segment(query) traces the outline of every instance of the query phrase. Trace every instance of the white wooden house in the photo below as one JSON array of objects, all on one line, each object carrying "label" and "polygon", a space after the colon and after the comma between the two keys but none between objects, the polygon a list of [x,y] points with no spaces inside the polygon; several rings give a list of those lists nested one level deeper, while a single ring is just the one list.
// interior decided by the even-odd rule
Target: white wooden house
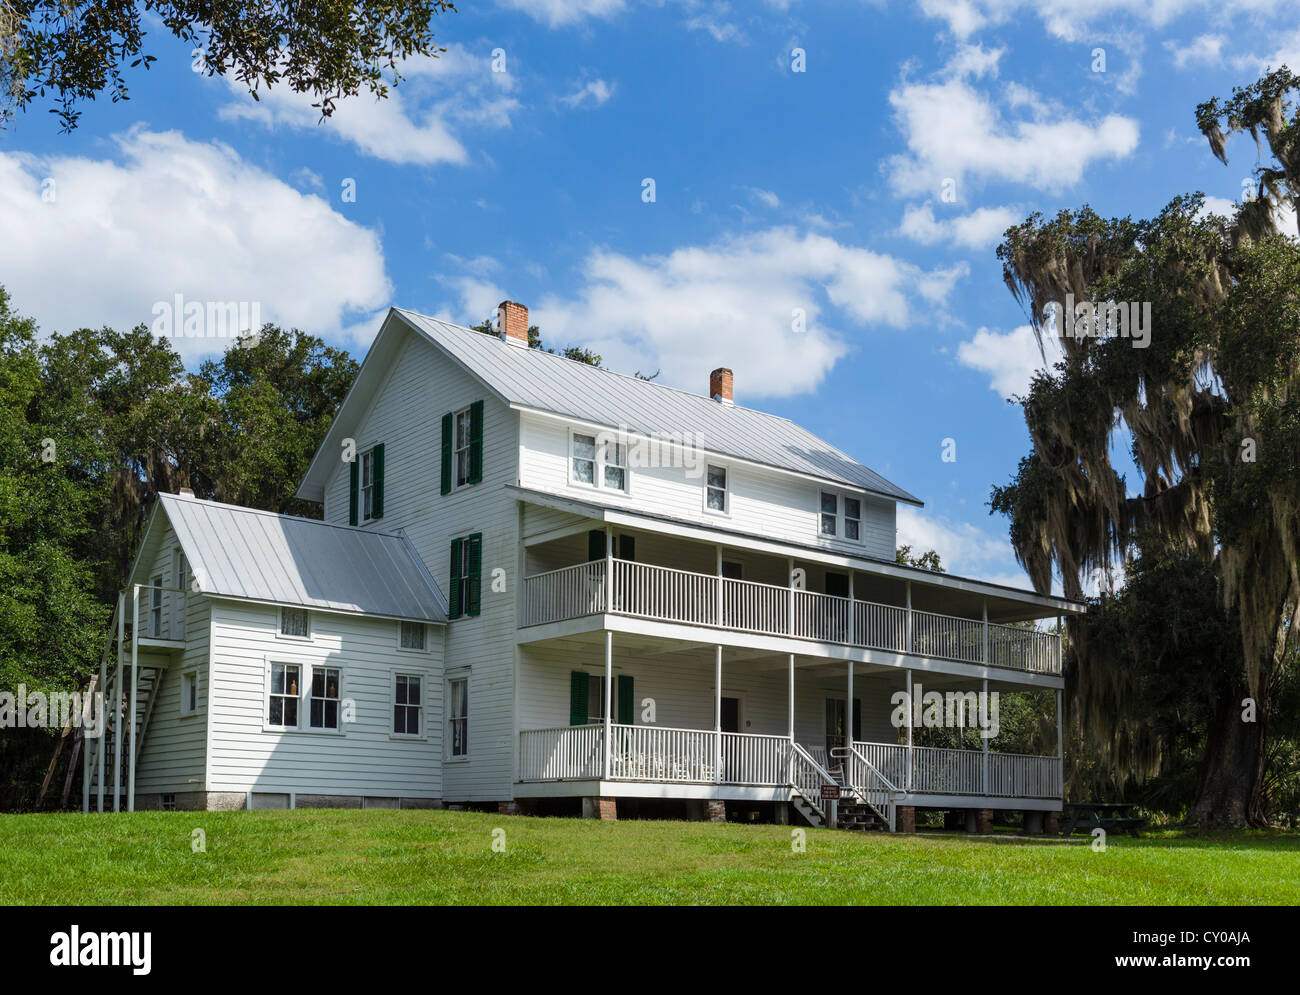
[{"label": "white wooden house", "polygon": [[926,748],[893,722],[895,692],[1054,690],[1060,708],[1061,658],[1057,633],[1024,623],[1082,610],[1075,602],[896,564],[896,506],[918,499],[790,421],[733,404],[731,371],[713,371],[706,396],[616,374],[527,347],[527,309],[503,302],[497,338],[401,309],[391,310],[297,493],[324,506],[320,523],[170,495],[159,500],[118,614],[100,685],[126,704],[119,726],[87,754],[86,808],[489,804],[507,811],[576,808],[595,815],[672,805],[718,819],[727,803],[809,820],[910,826],[915,810],[1055,812],[1061,805],[1061,751],[1041,757],[999,753],[995,737],[976,750]]}]

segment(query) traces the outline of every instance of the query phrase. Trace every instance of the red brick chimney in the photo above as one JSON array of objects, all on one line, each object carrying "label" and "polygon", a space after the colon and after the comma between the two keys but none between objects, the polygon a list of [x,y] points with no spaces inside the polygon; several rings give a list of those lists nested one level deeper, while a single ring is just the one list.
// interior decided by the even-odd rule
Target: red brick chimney
[{"label": "red brick chimney", "polygon": [[733,371],[727,368],[718,368],[710,373],[709,396],[716,401],[726,404],[733,404]]},{"label": "red brick chimney", "polygon": [[498,330],[508,343],[519,346],[527,347],[529,343],[528,337],[529,319],[527,306],[508,300],[500,303],[498,307]]}]

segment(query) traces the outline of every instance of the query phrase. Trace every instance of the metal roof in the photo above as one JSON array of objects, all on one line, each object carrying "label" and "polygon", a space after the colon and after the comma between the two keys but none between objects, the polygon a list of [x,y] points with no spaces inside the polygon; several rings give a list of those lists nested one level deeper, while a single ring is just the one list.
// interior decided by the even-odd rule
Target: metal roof
[{"label": "metal roof", "polygon": [[189,497],[163,494],[158,498],[187,558],[200,593],[311,608],[370,614],[414,621],[446,622],[448,606],[439,588],[404,535],[343,526]]},{"label": "metal roof", "polygon": [[596,367],[536,349],[521,348],[494,337],[404,309],[392,309],[414,328],[441,346],[508,403],[647,436],[693,436],[699,449],[845,484],[893,499],[920,505],[922,501],[786,418],[739,406],[719,403],[705,396]]}]

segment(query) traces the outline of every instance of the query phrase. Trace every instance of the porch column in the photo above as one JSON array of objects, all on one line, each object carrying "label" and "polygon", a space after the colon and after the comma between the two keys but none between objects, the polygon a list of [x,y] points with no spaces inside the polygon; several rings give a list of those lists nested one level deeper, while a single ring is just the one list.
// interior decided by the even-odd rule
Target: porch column
[{"label": "porch column", "polygon": [[612,528],[607,526],[605,530],[606,534],[606,543],[605,612],[612,612],[614,605],[614,578],[613,535]]},{"label": "porch column", "polygon": [[795,656],[792,652],[788,658],[788,734],[791,746],[788,755],[787,780],[793,781],[795,730]]},{"label": "porch column", "polygon": [[915,714],[915,708],[912,700],[913,692],[912,671],[908,668],[905,672],[906,678],[907,704],[908,711],[907,718],[907,749],[906,760],[905,789],[910,792],[912,787],[913,777],[913,718]]},{"label": "porch column", "polygon": [[[97,745],[97,809],[101,814],[104,810],[105,755],[107,744],[107,731],[110,714],[111,700],[107,693],[107,652],[105,652],[100,668],[100,691],[102,692],[104,704],[102,720],[104,724]],[[120,663],[124,638],[124,630],[125,600],[124,593],[119,592],[117,603],[117,655]],[[115,694],[120,689],[119,684],[115,689]]]},{"label": "porch column", "polygon": [[127,800],[128,812],[134,812],[135,777],[136,769],[136,725],[138,682],[138,628],[139,584],[133,587],[133,616],[131,662],[131,685],[129,719],[130,755],[128,759],[128,796]]},{"label": "porch column", "polygon": [[912,583],[909,579],[905,584],[906,624],[906,635],[905,650],[910,653],[913,652],[913,619],[912,596]]},{"label": "porch column", "polygon": [[719,643],[715,648],[715,782],[722,783],[722,740],[721,717],[722,683],[722,660],[723,648]]},{"label": "porch column", "polygon": [[854,584],[855,576],[855,572],[851,567],[849,572],[848,635],[848,641],[850,645],[856,645],[855,620],[856,613],[855,606],[855,588]]},{"label": "porch column", "polygon": [[[981,730],[982,762],[982,780],[983,792],[987,797],[989,788],[989,766],[988,737],[982,734],[986,730]],[[988,679],[984,678],[982,683],[986,714],[988,707]]]},{"label": "porch column", "polygon": [[791,636],[795,635],[795,596],[794,573],[794,557],[787,557],[787,566],[788,602],[787,634]]},{"label": "porch column", "polygon": [[1056,718],[1057,740],[1058,778],[1058,789],[1063,795],[1063,723],[1062,714],[1063,694],[1059,688],[1056,692]]},{"label": "porch column", "polygon": [[604,717],[603,752],[603,778],[608,779],[611,773],[612,721],[612,641],[613,635],[612,630],[605,630],[605,639]]},{"label": "porch column", "polygon": [[[855,662],[851,658],[848,662],[846,713],[846,746],[851,747],[853,742],[856,731],[853,726],[854,675],[855,667]],[[845,769],[848,770],[848,756],[846,753],[845,764]]]},{"label": "porch column", "polygon": [[986,666],[989,661],[989,646],[988,607],[987,598],[982,601],[982,661]]},{"label": "porch column", "polygon": [[[121,708],[122,689],[124,673],[124,658],[125,650],[124,639],[120,639],[118,649],[118,661],[114,694],[113,712],[114,732],[114,795],[113,812],[120,812],[121,796],[121,727],[122,723]],[[133,616],[132,626],[134,639],[136,620]],[[135,602],[138,606],[138,589],[137,587]]]},{"label": "porch column", "polygon": [[721,545],[715,545],[716,600],[715,611],[715,623],[721,627],[724,623],[724,582],[722,574],[723,554]]}]

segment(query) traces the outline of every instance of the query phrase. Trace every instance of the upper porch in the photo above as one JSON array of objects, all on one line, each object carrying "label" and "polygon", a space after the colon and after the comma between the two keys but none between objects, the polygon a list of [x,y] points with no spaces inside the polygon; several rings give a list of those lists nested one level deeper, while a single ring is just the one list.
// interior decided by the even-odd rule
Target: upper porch
[{"label": "upper porch", "polygon": [[694,540],[646,528],[594,528],[587,522],[525,538],[524,573],[519,609],[520,642],[532,642],[581,631],[575,621],[589,619],[592,626],[681,636],[686,629],[712,629],[705,639],[729,644],[939,670],[978,676],[991,669],[1025,682],[1059,686],[1061,667],[1060,629],[1040,630],[1033,620],[1058,615],[1061,609],[1034,595],[923,571],[861,561],[833,563],[806,555],[779,555],[749,546]]}]

